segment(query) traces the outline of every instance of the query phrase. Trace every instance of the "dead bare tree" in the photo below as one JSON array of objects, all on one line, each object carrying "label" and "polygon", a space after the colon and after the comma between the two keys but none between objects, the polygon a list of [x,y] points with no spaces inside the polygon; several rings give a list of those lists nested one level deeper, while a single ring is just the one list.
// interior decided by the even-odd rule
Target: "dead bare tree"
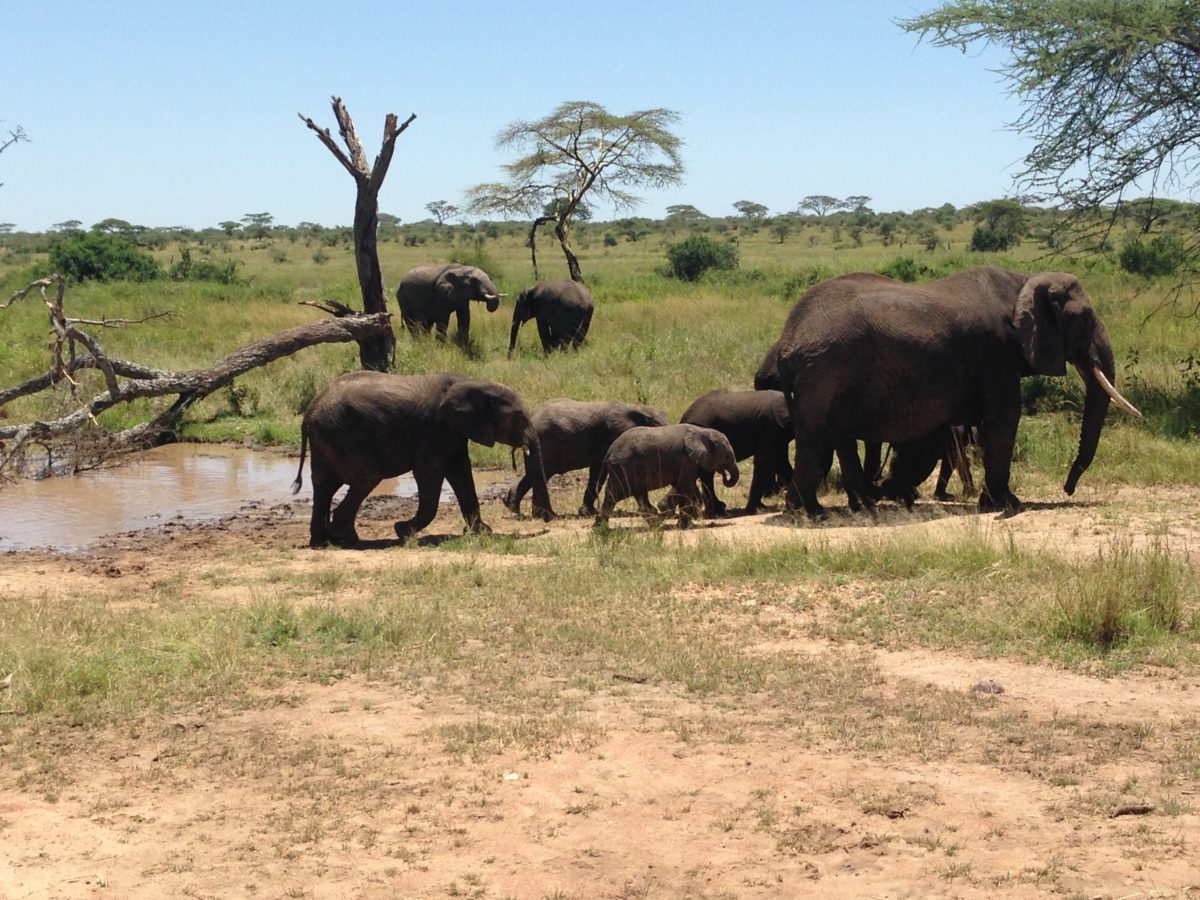
[{"label": "dead bare tree", "polygon": [[[48,309],[52,328],[51,363],[48,372],[24,383],[0,391],[0,409],[13,400],[68,383],[75,410],[54,420],[0,427],[0,472],[12,467],[29,444],[52,442],[94,425],[112,452],[144,448],[171,441],[186,410],[194,403],[249,371],[319,343],[378,340],[381,334],[391,332],[388,313],[343,314],[328,319],[284,330],[238,349],[207,369],[179,372],[161,370],[108,356],[96,339],[79,326],[122,327],[171,314],[161,313],[138,320],[114,319],[89,320],[67,317],[64,312],[65,282],[59,274],[33,282],[0,305],[0,311],[36,292]],[[140,398],[173,395],[178,395],[170,407],[150,421],[109,436],[100,429],[95,418],[106,409]],[[92,369],[103,373],[107,390],[86,402],[78,399],[75,372]],[[91,352],[77,356],[77,342]],[[47,291],[56,288],[53,299]]]},{"label": "dead bare tree", "polygon": [[[388,114],[385,119],[383,143],[373,167],[369,165],[366,153],[341,98],[334,95],[331,99],[334,114],[349,155],[341,149],[333,139],[328,128],[322,129],[312,119],[301,114],[299,116],[356,181],[357,191],[353,230],[358,275],[365,313],[387,313],[387,305],[376,241],[378,222],[378,194],[390,165],[396,139],[416,117],[414,113],[400,125],[395,114]],[[388,332],[359,343],[362,368],[388,371],[394,362],[395,339],[389,328]]]}]

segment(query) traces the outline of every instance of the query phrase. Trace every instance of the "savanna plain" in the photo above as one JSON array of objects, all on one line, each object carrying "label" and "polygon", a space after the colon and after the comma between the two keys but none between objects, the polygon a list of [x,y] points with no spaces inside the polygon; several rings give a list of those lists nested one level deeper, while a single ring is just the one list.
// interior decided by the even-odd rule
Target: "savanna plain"
[{"label": "savanna plain", "polygon": [[[765,229],[736,227],[741,267],[688,284],[663,276],[665,230],[610,242],[595,222],[577,247],[598,308],[583,349],[544,358],[530,324],[513,359],[505,358],[512,297],[535,279],[518,233],[487,238],[459,226],[423,243],[381,242],[380,253],[390,291],[411,266],[452,259],[481,263],[509,296],[496,315],[475,311],[469,348],[398,335],[396,372],[458,371],[510,384],[530,407],[556,396],[650,402],[674,417],[712,387],[744,388],[804,285],[846,271],[879,271],[903,256],[920,279],[988,262],[1028,271],[1067,270],[1080,275],[1113,340],[1121,391],[1147,415],[1139,422],[1111,410],[1096,460],[1071,498],[1060,489],[1079,437],[1079,379],[1027,379],[1012,487],[1028,506],[1016,516],[978,515],[973,498],[850,514],[833,478],[820,524],[787,514],[779,497],[760,515],[650,528],[628,508],[602,533],[570,514],[550,523],[512,517],[499,501],[514,475],[506,448],[471,448],[490,535],[465,535],[454,503],[411,545],[396,547],[390,523],[409,514],[408,500],[373,497],[358,518],[365,548],[309,550],[307,494],[286,505],[250,504],[228,519],[112,536],[79,553],[8,552],[0,564],[0,897],[991,897],[1200,897],[1200,516],[1200,366],[1195,355],[1200,323],[1169,306],[1171,283],[1132,276],[1107,259],[1052,256],[1033,238],[1006,255],[968,253],[969,222],[944,232],[937,250],[855,243],[815,223],[779,240]],[[228,242],[216,252],[237,262],[238,283],[83,284],[69,289],[68,310],[82,318],[132,317],[170,308],[175,317],[102,333],[109,354],[172,370],[203,368],[242,344],[321,315],[296,301],[329,298],[358,305],[352,251],[300,238]],[[183,439],[242,443],[295,457],[304,405],[331,378],[358,365],[354,347],[327,345],[261,368],[191,410]],[[13,384],[46,370],[45,312],[26,302],[3,311],[0,381]],[[38,258],[0,252],[3,296],[26,285]],[[583,479],[566,475],[550,483],[560,513],[578,507]],[[50,414],[49,401],[19,401],[6,410],[12,422]],[[106,428],[133,424],[151,411],[142,405],[106,413]],[[550,246],[540,247],[544,278],[562,267]],[[175,244],[156,250],[164,264],[181,256]]]}]

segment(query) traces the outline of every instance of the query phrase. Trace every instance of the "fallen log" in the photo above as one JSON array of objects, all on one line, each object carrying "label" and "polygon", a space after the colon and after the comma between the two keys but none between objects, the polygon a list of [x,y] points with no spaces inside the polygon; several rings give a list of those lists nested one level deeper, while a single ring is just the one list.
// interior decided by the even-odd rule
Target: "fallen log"
[{"label": "fallen log", "polygon": [[[103,373],[107,390],[86,403],[75,399],[76,410],[53,421],[37,421],[0,427],[0,473],[6,470],[30,443],[48,445],[96,423],[96,417],[108,408],[137,399],[176,395],[175,401],[154,419],[112,435],[97,432],[111,452],[145,448],[173,440],[182,417],[192,404],[234,381],[240,375],[311,346],[326,343],[377,341],[391,332],[389,313],[358,314],[339,303],[334,310],[320,305],[336,317],[298,326],[262,338],[233,352],[209,368],[180,372],[159,369],[107,356],[96,339],[78,327],[83,324],[114,328],[147,320],[87,320],[68,317],[64,313],[65,281],[58,275],[39,280],[0,305],[0,310],[37,291],[49,311],[52,335],[50,368],[45,374],[0,391],[0,416],[6,403],[66,383],[76,399],[78,385],[72,375],[81,370],[96,369]],[[74,355],[76,341],[91,351],[88,355]],[[57,285],[56,295],[52,300],[46,289]]]}]

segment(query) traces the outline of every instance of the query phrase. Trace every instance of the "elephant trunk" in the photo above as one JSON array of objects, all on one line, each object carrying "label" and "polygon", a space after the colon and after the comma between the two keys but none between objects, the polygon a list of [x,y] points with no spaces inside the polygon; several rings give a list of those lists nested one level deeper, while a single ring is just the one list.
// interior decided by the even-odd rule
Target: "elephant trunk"
[{"label": "elephant trunk", "polygon": [[510,335],[510,339],[508,349],[508,356],[510,359],[514,351],[519,331],[522,324],[522,320],[519,316],[519,310],[515,310],[513,316]]},{"label": "elephant trunk", "polygon": [[488,312],[495,312],[499,307],[501,296],[499,293],[493,293],[489,294],[485,294],[483,298]]},{"label": "elephant trunk", "polygon": [[739,470],[736,463],[732,463],[720,469],[723,485],[726,487],[732,487],[737,485],[740,475]]},{"label": "elephant trunk", "polygon": [[1112,349],[1100,325],[1091,345],[1091,360],[1087,363],[1076,361],[1075,366],[1086,386],[1084,412],[1077,455],[1070,468],[1063,490],[1069,495],[1074,493],[1078,480],[1093,460],[1110,402],[1114,401],[1133,415],[1142,415],[1114,388],[1115,368]]},{"label": "elephant trunk", "polygon": [[540,441],[534,428],[530,426],[522,437],[525,456],[525,471],[532,484],[532,511],[534,515],[548,521],[554,517],[547,484]]}]

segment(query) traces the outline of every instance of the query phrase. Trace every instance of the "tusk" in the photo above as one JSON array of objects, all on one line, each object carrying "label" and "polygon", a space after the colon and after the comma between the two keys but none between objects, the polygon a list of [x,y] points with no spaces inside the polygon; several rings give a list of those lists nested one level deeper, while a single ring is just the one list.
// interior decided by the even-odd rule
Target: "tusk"
[{"label": "tusk", "polygon": [[1110,397],[1117,405],[1128,413],[1138,418],[1143,418],[1142,413],[1120,394],[1107,378],[1098,366],[1093,366],[1092,372],[1100,385]]}]

